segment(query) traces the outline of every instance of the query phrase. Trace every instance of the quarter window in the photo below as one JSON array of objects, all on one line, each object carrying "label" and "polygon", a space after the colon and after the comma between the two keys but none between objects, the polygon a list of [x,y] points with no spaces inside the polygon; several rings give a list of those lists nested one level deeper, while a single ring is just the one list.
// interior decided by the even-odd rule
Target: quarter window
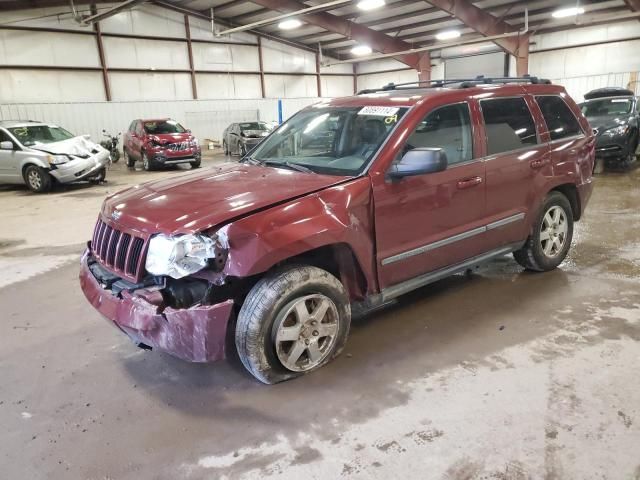
[{"label": "quarter window", "polygon": [[551,141],[583,133],[581,128],[577,120],[565,102],[559,96],[537,96],[536,100],[541,110],[548,129]]},{"label": "quarter window", "polygon": [[481,105],[485,126],[488,154],[490,155],[510,151],[537,144],[538,140],[533,119],[524,98],[502,98],[485,100],[481,101]]},{"label": "quarter window", "polygon": [[405,151],[421,147],[441,148],[444,152],[450,165],[473,159],[473,145],[469,109],[466,103],[441,107],[429,113],[418,125],[414,131],[409,137],[405,146]]}]

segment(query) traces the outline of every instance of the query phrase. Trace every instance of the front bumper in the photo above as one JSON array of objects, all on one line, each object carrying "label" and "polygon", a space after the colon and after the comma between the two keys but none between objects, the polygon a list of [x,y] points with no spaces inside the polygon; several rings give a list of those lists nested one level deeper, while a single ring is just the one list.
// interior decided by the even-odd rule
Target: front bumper
[{"label": "front bumper", "polygon": [[87,158],[75,158],[64,164],[58,165],[50,170],[50,174],[60,183],[69,183],[82,180],[97,175],[99,171],[107,166],[109,162],[109,151],[103,151]]},{"label": "front bumper", "polygon": [[88,301],[109,321],[130,337],[136,345],[155,348],[187,361],[194,362],[210,362],[225,358],[225,346],[228,323],[232,315],[233,301],[229,300],[215,305],[205,305],[184,309],[163,308],[148,301],[144,294],[150,293],[142,289],[131,292],[123,290],[118,298],[111,291],[103,288],[89,269],[89,262],[93,261],[89,247],[82,256],[79,278],[82,290]]},{"label": "front bumper", "polygon": [[627,136],[609,137],[599,136],[596,141],[595,153],[597,158],[614,159],[616,158],[621,159],[626,158],[629,154],[630,142]]},{"label": "front bumper", "polygon": [[154,162],[159,165],[172,165],[196,162],[201,160],[201,150],[192,148],[176,152],[172,151],[162,150],[154,153],[153,158]]}]

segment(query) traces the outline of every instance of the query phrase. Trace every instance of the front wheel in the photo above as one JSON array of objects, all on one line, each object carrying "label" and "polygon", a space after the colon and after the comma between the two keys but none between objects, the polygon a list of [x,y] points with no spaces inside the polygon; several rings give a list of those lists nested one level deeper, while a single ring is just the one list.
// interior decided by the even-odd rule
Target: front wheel
[{"label": "front wheel", "polygon": [[135,166],[135,159],[132,158],[126,149],[123,150],[123,151],[125,163],[128,168],[133,169]]},{"label": "front wheel", "polygon": [[44,169],[35,165],[29,165],[24,172],[24,178],[29,189],[36,193],[45,193],[52,189],[52,178],[46,169]]},{"label": "front wheel", "polygon": [[111,151],[111,159],[112,163],[116,163],[119,161],[121,154],[120,156],[120,151],[116,149],[115,149]]},{"label": "front wheel", "polygon": [[337,356],[344,347],[350,326],[351,314],[348,296],[341,282],[325,270],[310,266],[290,266],[267,275],[252,288],[239,312],[235,334],[235,341],[239,356],[246,369],[256,378],[266,384],[272,384],[293,378],[319,368]]},{"label": "front wheel", "polygon": [[240,143],[238,143],[238,152],[240,157],[244,157],[246,154],[246,147],[244,144]]},{"label": "front wheel", "polygon": [[99,184],[102,183],[106,181],[106,167],[103,167],[96,175],[89,179],[93,183]]},{"label": "front wheel", "polygon": [[190,165],[192,169],[196,169],[200,167],[201,165],[201,159],[197,159],[196,161],[190,162]]},{"label": "front wheel", "polygon": [[565,258],[569,250],[572,238],[574,225],[573,214],[569,201],[562,193],[554,191],[547,195],[540,212],[533,226],[533,231],[522,248],[513,254],[516,261],[522,266],[529,270],[536,271],[548,271],[557,267]]},{"label": "front wheel", "polygon": [[143,168],[145,171],[149,171],[153,170],[153,165],[146,152],[143,152],[142,154]]}]

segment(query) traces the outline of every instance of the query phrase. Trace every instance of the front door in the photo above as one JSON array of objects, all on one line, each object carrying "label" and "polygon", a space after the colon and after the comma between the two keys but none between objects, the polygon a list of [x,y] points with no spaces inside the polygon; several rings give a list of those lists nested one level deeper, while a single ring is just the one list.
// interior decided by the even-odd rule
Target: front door
[{"label": "front door", "polygon": [[0,149],[0,181],[12,183],[20,182],[21,173],[19,167],[20,162],[24,155],[23,153],[9,135],[1,129],[0,132],[0,142],[11,142],[13,146],[13,149],[9,150]]},{"label": "front door", "polygon": [[484,249],[482,234],[485,204],[485,166],[481,160],[475,159],[471,117],[469,105],[465,102],[439,107],[427,114],[408,138],[399,158],[408,150],[419,147],[441,148],[447,156],[448,166],[444,171],[405,178],[396,181],[384,180],[374,181],[374,191],[377,258],[380,287],[385,288],[416,276],[453,264],[482,253]]}]

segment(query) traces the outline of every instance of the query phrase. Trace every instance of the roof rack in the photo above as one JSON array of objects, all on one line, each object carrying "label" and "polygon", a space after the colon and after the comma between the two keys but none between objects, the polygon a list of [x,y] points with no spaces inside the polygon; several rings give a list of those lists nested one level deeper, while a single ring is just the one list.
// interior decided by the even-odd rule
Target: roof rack
[{"label": "roof rack", "polygon": [[438,88],[453,84],[459,84],[458,88],[468,88],[479,85],[494,84],[519,83],[544,84],[551,84],[550,80],[528,75],[524,75],[521,77],[486,77],[482,74],[474,78],[452,79],[445,79],[424,81],[408,82],[396,84],[392,82],[380,88],[374,89],[365,89],[358,92],[357,95],[397,90],[404,90],[418,88]]}]

